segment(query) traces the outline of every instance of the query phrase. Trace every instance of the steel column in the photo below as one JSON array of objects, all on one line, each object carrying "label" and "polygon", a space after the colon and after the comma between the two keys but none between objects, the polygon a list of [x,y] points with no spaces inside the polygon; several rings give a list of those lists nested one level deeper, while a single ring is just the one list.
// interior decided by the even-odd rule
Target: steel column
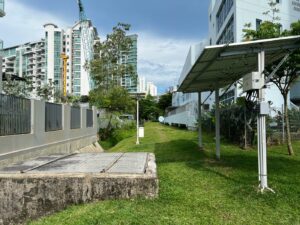
[{"label": "steel column", "polygon": [[201,92],[198,92],[198,145],[200,150],[204,149],[203,148],[203,144],[202,131],[202,103]]},{"label": "steel column", "polygon": [[[262,114],[259,113],[257,120],[258,134],[258,161],[259,169],[258,167],[260,185],[259,186],[261,190],[262,191],[266,189],[272,190],[268,188],[267,175],[267,154],[266,133],[266,115]],[[261,75],[261,79],[265,80],[264,70],[265,68],[265,53],[266,52],[262,51],[258,53],[258,71]],[[259,91],[258,103],[261,104],[259,103],[265,102],[265,91],[263,86]]]},{"label": "steel column", "polygon": [[216,140],[216,158],[219,159],[220,159],[220,117],[219,100],[219,88],[216,88],[215,93],[215,103],[216,107],[215,112],[215,124]]}]

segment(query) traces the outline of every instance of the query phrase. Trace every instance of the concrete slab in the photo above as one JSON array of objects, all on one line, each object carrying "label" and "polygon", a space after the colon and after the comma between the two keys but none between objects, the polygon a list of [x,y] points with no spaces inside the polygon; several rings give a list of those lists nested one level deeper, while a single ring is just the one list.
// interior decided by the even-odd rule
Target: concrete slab
[{"label": "concrete slab", "polygon": [[22,171],[29,174],[62,173],[112,173],[135,174],[144,174],[145,172],[146,165],[148,153],[79,153],[81,154],[65,155],[54,155],[43,157],[39,157],[35,159],[19,163],[0,169],[0,173],[19,173]]},{"label": "concrete slab", "polygon": [[[99,200],[112,199],[124,199],[140,197],[149,198],[154,198],[158,196],[158,180],[154,153],[79,153],[74,155],[61,155],[59,154],[41,157],[31,160],[4,167],[0,171],[0,225],[5,224],[20,224],[25,223],[27,219],[34,219],[63,209],[71,204],[80,204]],[[19,172],[23,170],[23,174]]]}]

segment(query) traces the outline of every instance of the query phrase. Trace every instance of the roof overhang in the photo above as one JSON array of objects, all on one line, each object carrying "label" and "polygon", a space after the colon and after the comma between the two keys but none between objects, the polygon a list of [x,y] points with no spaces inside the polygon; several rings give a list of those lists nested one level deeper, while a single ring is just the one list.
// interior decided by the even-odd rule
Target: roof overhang
[{"label": "roof overhang", "polygon": [[265,60],[266,66],[284,57],[287,53],[300,48],[300,36],[289,36],[280,38],[268,39],[246,42],[212,46],[208,46],[203,49],[196,48],[197,52],[188,56],[193,58],[188,58],[187,61],[192,62],[189,67],[185,68],[184,69],[180,78],[178,91],[183,92],[198,92],[211,91],[217,88],[221,88],[231,84],[238,80],[248,73],[258,70],[258,53],[265,50]]}]

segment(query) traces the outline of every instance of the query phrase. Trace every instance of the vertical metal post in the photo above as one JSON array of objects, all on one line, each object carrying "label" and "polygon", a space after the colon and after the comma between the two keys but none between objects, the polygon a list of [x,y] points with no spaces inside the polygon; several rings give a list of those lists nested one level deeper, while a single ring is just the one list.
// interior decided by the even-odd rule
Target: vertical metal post
[{"label": "vertical metal post", "polygon": [[220,117],[219,100],[219,88],[216,88],[215,93],[215,102],[216,106],[215,113],[215,124],[216,140],[216,157],[219,161],[220,157]]},{"label": "vertical metal post", "polygon": [[284,144],[285,140],[285,126],[284,111],[284,105],[282,105],[282,141]]},{"label": "vertical metal post", "polygon": [[204,149],[203,148],[202,130],[202,105],[201,92],[198,92],[198,145],[200,150]]},{"label": "vertical metal post", "polygon": [[0,95],[2,92],[2,62],[3,64],[2,56],[0,56]]},{"label": "vertical metal post", "polygon": [[136,126],[137,132],[136,137],[137,135],[136,139],[137,137],[136,141],[136,145],[137,145],[141,144],[139,142],[139,100],[137,95],[137,110],[136,108],[137,112],[137,114],[136,118],[137,116],[136,121],[137,119],[136,123],[137,127]]},{"label": "vertical metal post", "polygon": [[[259,171],[259,175],[260,187],[261,191],[268,189],[267,174],[267,154],[266,133],[266,115],[262,114],[259,114],[257,123],[258,127],[258,151]],[[262,51],[258,54],[258,70],[261,75],[261,77],[264,81],[265,78],[264,76],[265,62],[265,53],[266,52]],[[259,104],[265,101],[265,93],[264,86],[263,88],[259,90],[259,95],[258,102]]]}]

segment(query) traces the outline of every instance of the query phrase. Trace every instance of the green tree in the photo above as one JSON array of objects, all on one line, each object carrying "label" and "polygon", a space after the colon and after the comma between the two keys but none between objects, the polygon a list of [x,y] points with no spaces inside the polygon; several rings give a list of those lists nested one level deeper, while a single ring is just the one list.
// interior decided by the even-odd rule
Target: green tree
[{"label": "green tree", "polygon": [[165,112],[166,109],[172,105],[172,93],[170,92],[168,92],[160,96],[158,104],[158,107],[163,111],[161,112]]},{"label": "green tree", "polygon": [[132,45],[132,40],[125,34],[131,29],[129,24],[120,23],[114,27],[112,33],[107,35],[105,41],[95,44],[94,59],[88,64],[91,71],[92,77],[95,83],[95,89],[89,93],[89,100],[91,104],[103,109],[110,115],[109,122],[105,132],[108,135],[111,131],[111,121],[113,117],[113,114],[127,112],[133,108],[133,100],[130,96],[127,90],[121,87],[122,79],[126,76],[130,76],[135,80],[137,76],[132,65],[126,62]]},{"label": "green tree", "polygon": [[134,74],[134,70],[132,65],[124,62],[128,57],[130,49],[132,45],[132,40],[125,33],[130,30],[130,25],[121,23],[120,23],[113,28],[113,32],[107,35],[106,40],[102,42],[96,44],[94,53],[95,59],[90,62],[90,66],[92,76],[97,88],[104,92],[106,92],[111,88],[115,86],[121,86],[122,79],[125,75],[133,76],[131,77],[136,78],[137,74]]},{"label": "green tree", "polygon": [[140,100],[140,105],[139,109],[140,113],[140,118],[146,120],[157,121],[158,118],[161,111],[160,110],[158,107],[158,105],[154,97],[150,95],[146,95],[148,96],[144,99]]},{"label": "green tree", "polygon": [[[300,60],[300,51],[298,50],[289,55],[287,59],[277,71],[271,80],[279,89],[283,97],[284,101],[284,107],[285,127],[287,135],[287,146],[289,155],[293,155],[294,153],[291,140],[290,125],[289,121],[288,106],[288,95],[292,86],[298,77],[299,76],[300,66],[299,64]],[[277,5],[275,1],[269,0],[270,10],[265,13],[265,14],[270,16],[273,19],[270,21],[264,21],[257,30],[251,29],[251,24],[246,24],[244,30],[244,36],[246,40],[273,38],[290,35],[295,35],[300,34],[300,21],[291,24],[291,29],[281,32],[281,26],[279,22],[280,18],[275,15],[279,12],[275,5]],[[264,70],[266,76],[270,75],[274,69],[275,69],[279,62],[275,63]]]}]

